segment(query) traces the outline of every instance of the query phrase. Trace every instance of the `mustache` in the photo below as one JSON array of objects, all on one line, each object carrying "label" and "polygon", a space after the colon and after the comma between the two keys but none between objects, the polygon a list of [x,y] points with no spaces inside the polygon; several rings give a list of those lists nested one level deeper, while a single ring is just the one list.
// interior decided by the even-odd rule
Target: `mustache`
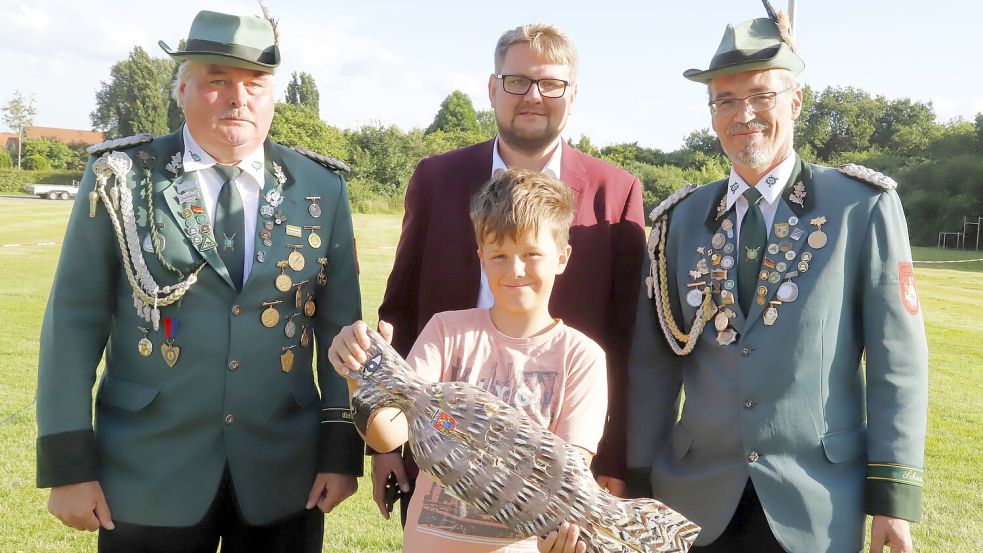
[{"label": "mustache", "polygon": [[252,117],[248,110],[243,108],[230,108],[221,113],[220,119],[224,120],[231,119],[242,120],[250,122],[254,122]]},{"label": "mustache", "polygon": [[728,134],[732,134],[743,131],[763,131],[770,128],[768,124],[760,120],[753,120],[747,123],[736,123],[728,128]]}]

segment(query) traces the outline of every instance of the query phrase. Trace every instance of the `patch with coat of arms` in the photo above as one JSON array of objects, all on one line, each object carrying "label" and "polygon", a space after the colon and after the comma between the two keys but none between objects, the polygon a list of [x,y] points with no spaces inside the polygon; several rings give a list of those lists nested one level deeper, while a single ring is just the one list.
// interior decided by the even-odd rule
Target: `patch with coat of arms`
[{"label": "patch with coat of arms", "polygon": [[899,286],[902,303],[908,313],[914,316],[919,313],[919,303],[916,288],[912,262],[908,261],[899,261],[898,267],[899,275]]}]

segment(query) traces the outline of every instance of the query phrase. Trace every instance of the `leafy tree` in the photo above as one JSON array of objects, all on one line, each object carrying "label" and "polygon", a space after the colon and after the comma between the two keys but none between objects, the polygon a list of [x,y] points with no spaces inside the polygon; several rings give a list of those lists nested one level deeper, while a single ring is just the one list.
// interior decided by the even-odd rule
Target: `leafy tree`
[{"label": "leafy tree", "polygon": [[35,99],[33,94],[28,97],[24,97],[20,91],[16,91],[13,97],[2,110],[4,113],[3,117],[4,121],[10,129],[16,132],[18,136],[18,147],[17,168],[21,169],[22,145],[24,141],[24,132],[26,128],[33,126],[33,119],[36,114]]},{"label": "leafy tree", "polygon": [[118,62],[112,68],[109,82],[103,81],[100,89],[96,94],[96,108],[89,116],[94,128],[105,131],[108,137],[112,138],[144,132],[158,135],[168,133],[168,108],[171,78],[174,72],[174,62],[169,59],[151,57],[138,45],[131,52],[128,59]]},{"label": "leafy tree", "polygon": [[684,149],[694,152],[700,152],[707,155],[725,155],[718,138],[709,128],[704,128],[690,133],[684,140]]},{"label": "leafy tree", "polygon": [[595,157],[600,156],[600,151],[591,141],[587,135],[582,134],[578,142],[574,143],[570,140],[570,146],[582,152]]},{"label": "leafy tree", "polygon": [[72,162],[73,154],[69,147],[63,143],[52,138],[39,137],[28,139],[24,142],[24,155],[26,159],[35,156],[39,156],[45,158],[49,163],[50,168],[55,169],[66,169],[69,162]]},{"label": "leafy tree", "polygon": [[13,163],[11,156],[7,150],[3,149],[4,150],[0,150],[0,169],[8,169],[12,167]]},{"label": "leafy tree", "polygon": [[270,131],[270,140],[289,147],[301,146],[316,152],[343,160],[348,160],[349,152],[347,141],[342,131],[325,123],[306,105],[286,103],[277,103],[275,109]]},{"label": "leafy tree", "polygon": [[983,113],[977,113],[975,120],[975,126],[977,138],[977,151],[983,154]]},{"label": "leafy tree", "polygon": [[801,144],[809,144],[820,160],[828,160],[835,152],[862,151],[869,149],[874,143],[874,137],[877,130],[877,122],[885,110],[885,102],[883,98],[873,98],[865,91],[851,87],[829,87],[817,97],[800,130]]},{"label": "leafy tree", "polygon": [[47,171],[52,169],[50,162],[43,156],[38,154],[34,154],[30,155],[25,155],[23,165],[24,169],[31,170]]},{"label": "leafy tree", "polygon": [[316,84],[313,78],[309,73],[303,72],[300,73],[294,72],[291,77],[291,81],[288,83],[286,95],[286,103],[305,106],[313,113],[315,117],[319,117],[319,92]]},{"label": "leafy tree", "polygon": [[479,133],[479,126],[476,112],[470,98],[462,91],[456,90],[444,99],[432,123],[424,133],[429,134],[438,131],[453,132],[458,131]]},{"label": "leafy tree", "polygon": [[492,110],[481,110],[477,112],[477,119],[480,133],[487,140],[497,135],[498,131],[497,122],[495,116],[495,112]]},{"label": "leafy tree", "polygon": [[406,135],[395,125],[385,126],[380,123],[361,126],[358,130],[346,130],[345,135],[349,144],[353,171],[352,180],[361,182],[373,192],[386,196],[401,196],[405,189],[405,184],[419,158],[407,154],[409,144]]},{"label": "leafy tree", "polygon": [[936,116],[932,105],[913,101],[907,98],[887,102],[882,113],[875,123],[876,129],[873,141],[875,145],[905,155],[912,156],[921,154],[933,140],[941,136],[942,127],[935,122]]}]

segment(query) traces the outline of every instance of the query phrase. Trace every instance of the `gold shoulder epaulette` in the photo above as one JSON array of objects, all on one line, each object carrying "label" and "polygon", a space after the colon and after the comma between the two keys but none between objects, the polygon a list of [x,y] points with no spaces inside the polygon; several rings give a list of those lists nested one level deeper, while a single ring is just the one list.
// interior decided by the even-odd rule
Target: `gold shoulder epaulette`
[{"label": "gold shoulder epaulette", "polygon": [[151,133],[141,133],[136,135],[109,140],[101,143],[89,146],[86,150],[89,155],[98,155],[108,151],[119,149],[150,142],[155,138]]},{"label": "gold shoulder epaulette", "polygon": [[320,154],[299,146],[295,146],[293,150],[309,158],[327,168],[336,171],[340,171],[350,173],[351,169],[348,165],[338,159]]},{"label": "gold shoulder epaulette", "polygon": [[879,172],[861,165],[851,163],[839,166],[839,171],[848,176],[887,191],[894,190],[897,188],[897,183],[891,178]]}]

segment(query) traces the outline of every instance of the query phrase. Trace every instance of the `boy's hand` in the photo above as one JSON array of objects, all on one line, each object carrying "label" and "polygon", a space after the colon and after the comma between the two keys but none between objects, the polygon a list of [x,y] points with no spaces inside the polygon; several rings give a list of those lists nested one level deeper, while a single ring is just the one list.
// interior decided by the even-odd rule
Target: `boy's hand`
[{"label": "boy's hand", "polygon": [[[328,360],[336,371],[343,377],[348,377],[350,370],[358,368],[367,358],[365,350],[370,347],[370,341],[368,335],[368,326],[362,321],[357,321],[353,324],[342,328],[334,338],[328,350]],[[391,342],[393,330],[392,325],[384,321],[379,321],[378,331],[387,343]]]},{"label": "boy's hand", "polygon": [[115,528],[108,505],[98,480],[51,488],[48,504],[48,511],[66,525],[79,530],[96,531],[101,527],[111,531]]},{"label": "boy's hand", "polygon": [[585,553],[587,545],[583,542],[579,542],[579,527],[564,521],[560,526],[558,530],[552,532],[544,538],[537,538],[537,546],[540,553]]},{"label": "boy's hand", "polygon": [[410,486],[401,455],[398,451],[387,453],[380,453],[372,456],[372,467],[373,497],[383,517],[388,520],[390,516],[386,503],[385,494],[386,482],[390,474],[394,474],[400,490],[405,493],[410,491]]},{"label": "boy's hand", "polygon": [[345,474],[329,473],[318,473],[310,491],[306,508],[311,509],[316,505],[325,513],[329,513],[338,505],[357,491],[357,480],[355,476]]}]

